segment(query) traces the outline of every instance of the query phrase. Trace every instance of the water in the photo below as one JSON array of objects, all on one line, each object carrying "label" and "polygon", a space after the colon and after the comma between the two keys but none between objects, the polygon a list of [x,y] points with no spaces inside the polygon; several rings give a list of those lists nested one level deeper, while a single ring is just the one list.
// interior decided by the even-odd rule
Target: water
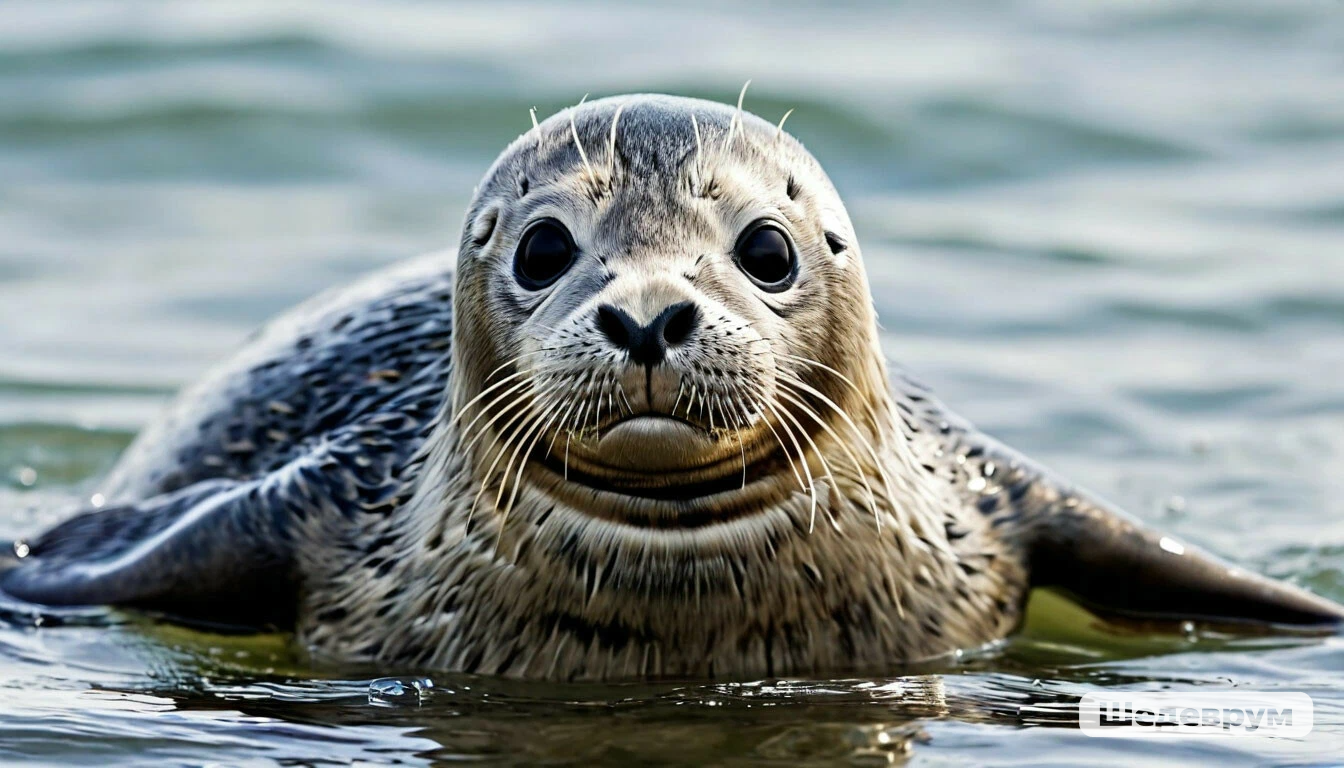
[{"label": "water", "polygon": [[[1344,6],[1336,0],[1250,0],[846,3],[818,12],[795,5],[354,2],[63,2],[6,0],[0,13],[0,535],[31,533],[89,494],[122,447],[172,394],[269,316],[318,290],[454,240],[471,189],[498,149],[528,126],[528,106],[547,114],[588,94],[659,90],[730,101],[750,77],[749,107],[771,120],[796,107],[788,126],[822,159],[848,201],[866,252],[890,356],[909,365],[980,426],[1146,519],[1248,566],[1344,598],[1344,109]],[[442,762],[478,758],[507,763],[952,764],[1322,763],[1344,755],[1344,643],[1152,635],[1102,625],[1058,602],[1037,602],[1027,632],[993,651],[879,680],[557,686],[452,677],[427,670],[304,668],[279,637],[225,639],[102,612],[0,622],[0,760],[54,764]],[[1317,728],[1306,741],[1100,742],[1079,735],[1059,707],[1100,686],[1304,690],[1316,698]],[[369,686],[390,675],[402,681],[399,696]]]}]

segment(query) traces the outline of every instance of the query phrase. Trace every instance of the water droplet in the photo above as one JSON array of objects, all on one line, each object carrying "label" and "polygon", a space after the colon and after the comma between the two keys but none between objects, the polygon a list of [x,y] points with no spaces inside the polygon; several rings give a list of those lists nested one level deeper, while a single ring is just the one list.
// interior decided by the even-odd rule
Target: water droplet
[{"label": "water droplet", "polygon": [[31,467],[21,467],[17,473],[17,479],[20,484],[26,487],[31,487],[37,482],[37,471]]},{"label": "water droplet", "polygon": [[1182,633],[1187,641],[1194,642],[1199,639],[1195,623],[1191,621],[1182,622],[1181,629]]},{"label": "water droplet", "polygon": [[988,484],[983,476],[977,476],[970,479],[967,484],[968,489],[974,492],[979,492],[984,490]]},{"label": "water droplet", "polygon": [[369,703],[378,706],[396,707],[401,706],[419,706],[431,693],[435,685],[430,678],[381,678],[373,680],[370,684],[368,693]]},{"label": "water droplet", "polygon": [[25,558],[30,552],[30,548],[26,540],[20,539],[15,541],[13,545],[15,556],[18,558]]},{"label": "water droplet", "polygon": [[105,504],[106,500],[104,495],[100,493],[94,493],[90,500],[91,505],[96,508],[100,508]]}]

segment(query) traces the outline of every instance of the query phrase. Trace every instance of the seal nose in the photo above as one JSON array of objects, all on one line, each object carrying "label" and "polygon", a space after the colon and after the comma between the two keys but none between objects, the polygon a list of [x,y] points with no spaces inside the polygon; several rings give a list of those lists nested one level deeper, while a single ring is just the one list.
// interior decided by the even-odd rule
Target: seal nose
[{"label": "seal nose", "polygon": [[641,326],[624,311],[611,305],[600,305],[597,310],[597,324],[602,333],[618,348],[627,352],[631,360],[639,365],[652,366],[662,362],[668,348],[682,344],[687,340],[698,324],[699,316],[697,308],[692,302],[686,301],[668,306],[647,325]]}]

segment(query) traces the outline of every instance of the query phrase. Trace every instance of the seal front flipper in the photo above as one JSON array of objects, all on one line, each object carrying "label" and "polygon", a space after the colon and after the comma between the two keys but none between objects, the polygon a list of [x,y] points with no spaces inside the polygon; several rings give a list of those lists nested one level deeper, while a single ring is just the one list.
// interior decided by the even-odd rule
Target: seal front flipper
[{"label": "seal front flipper", "polygon": [[1052,474],[979,435],[971,444],[968,471],[982,471],[987,463],[997,463],[993,478],[999,490],[982,498],[981,507],[1006,537],[1016,539],[1028,559],[1032,587],[1052,587],[1103,613],[1162,619],[1325,627],[1344,624],[1344,606],[1285,583],[1275,581],[1230,564],[1194,546],[1145,527],[1118,510],[1059,481]]},{"label": "seal front flipper", "polygon": [[1295,587],[1229,564],[1200,549],[1140,525],[1122,513],[1077,496],[1065,496],[1060,503],[1042,511],[1041,519],[1033,526],[1029,552],[1032,585],[1054,587],[1103,612],[1145,617],[1304,626],[1344,625],[1344,606]]},{"label": "seal front flipper", "polygon": [[28,544],[24,558],[10,561],[0,577],[0,591],[31,602],[49,605],[121,605],[162,612],[192,623],[253,627],[285,627],[293,623],[297,590],[291,548],[293,523],[305,496],[292,490],[302,477],[302,468],[292,465],[248,483],[213,479],[135,504],[85,512],[53,528]]}]

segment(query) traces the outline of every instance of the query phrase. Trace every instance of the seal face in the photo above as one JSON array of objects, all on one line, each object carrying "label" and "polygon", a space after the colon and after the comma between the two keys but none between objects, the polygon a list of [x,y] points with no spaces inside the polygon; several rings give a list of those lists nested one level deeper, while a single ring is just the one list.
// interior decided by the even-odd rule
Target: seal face
[{"label": "seal face", "polygon": [[968,427],[908,377],[891,378],[882,356],[857,237],[836,191],[816,161],[781,128],[720,104],[661,96],[629,96],[588,103],[551,118],[514,141],[488,171],[467,213],[455,268],[436,255],[312,303],[279,320],[235,360],[183,395],[175,409],[137,441],[106,484],[112,508],[80,514],[37,539],[0,576],[0,588],[20,598],[53,604],[113,603],[162,611],[185,620],[290,626],[314,656],[427,665],[465,671],[548,678],[729,677],[883,670],[1000,639],[1017,625],[1030,586],[1058,586],[1101,610],[1161,617],[1331,626],[1344,610],[1308,593],[1249,574],[1138,526]]}]

